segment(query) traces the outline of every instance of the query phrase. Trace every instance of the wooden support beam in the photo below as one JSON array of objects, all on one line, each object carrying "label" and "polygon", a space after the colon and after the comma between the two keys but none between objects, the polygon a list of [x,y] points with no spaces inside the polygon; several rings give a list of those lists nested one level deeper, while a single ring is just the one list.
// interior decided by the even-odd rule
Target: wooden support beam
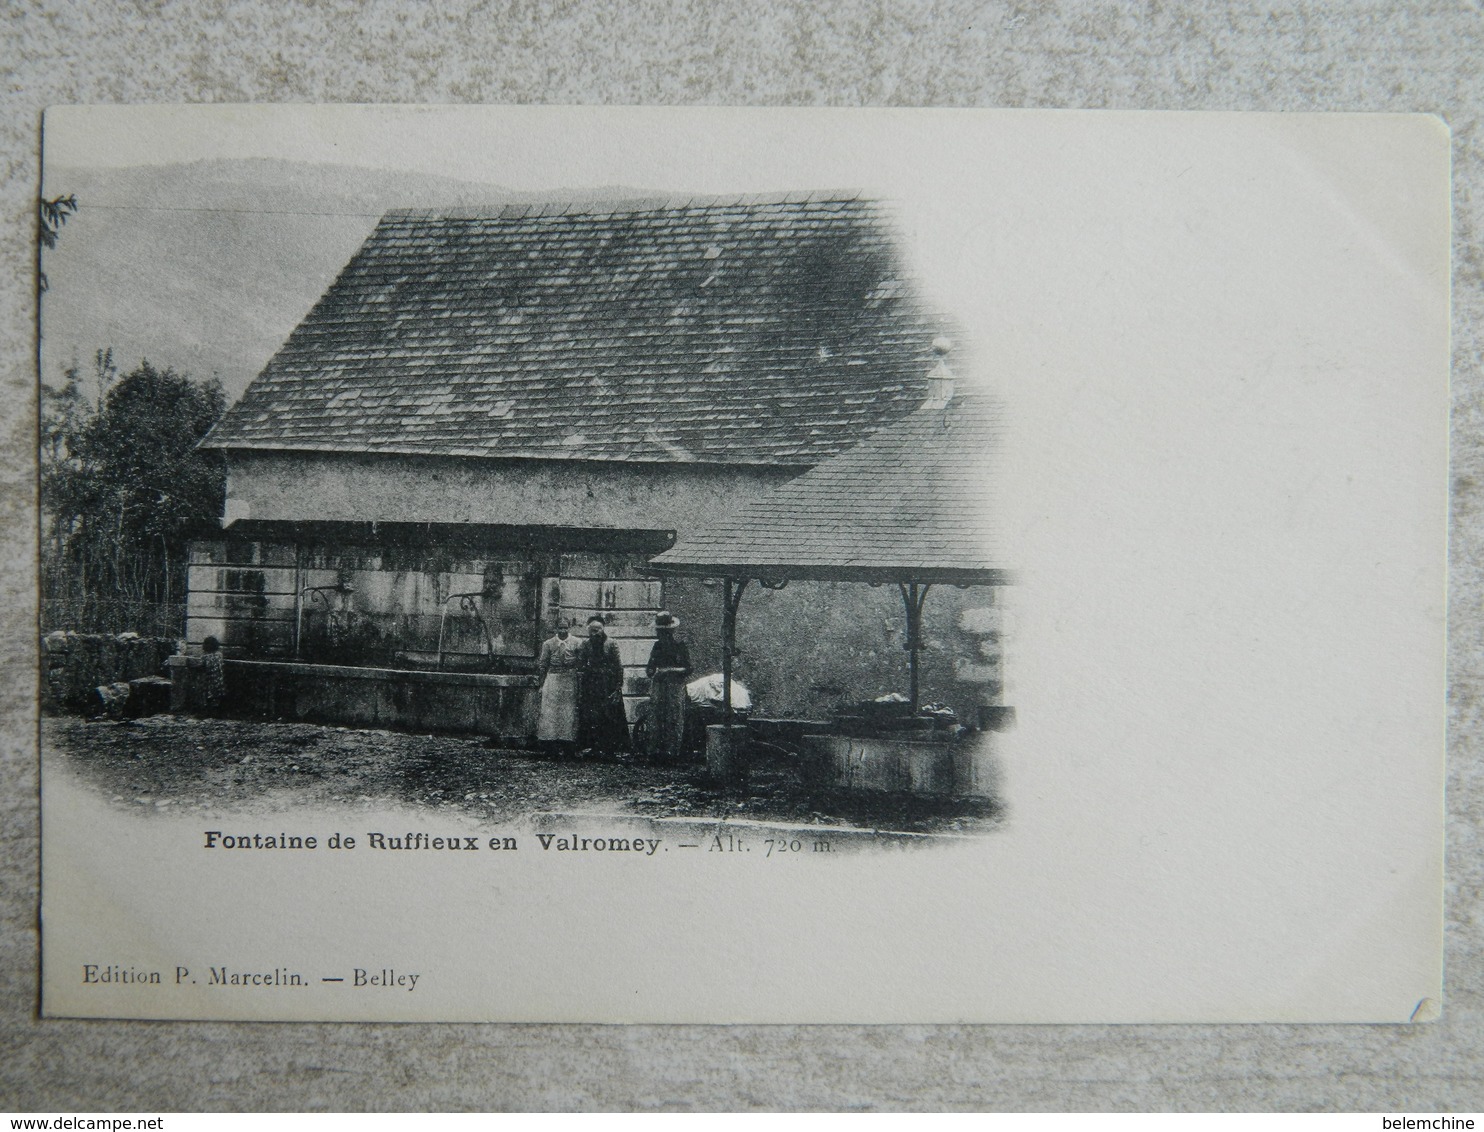
[{"label": "wooden support beam", "polygon": [[906,615],[906,639],[903,647],[909,651],[909,697],[911,710],[914,715],[919,707],[919,655],[921,647],[921,622],[923,606],[932,584],[920,585],[916,582],[898,584],[903,601]]},{"label": "wooden support beam", "polygon": [[734,722],[731,685],[732,661],[736,653],[736,622],[739,605],[749,579],[726,577],[724,581],[722,636],[723,690],[725,723],[730,728]]}]

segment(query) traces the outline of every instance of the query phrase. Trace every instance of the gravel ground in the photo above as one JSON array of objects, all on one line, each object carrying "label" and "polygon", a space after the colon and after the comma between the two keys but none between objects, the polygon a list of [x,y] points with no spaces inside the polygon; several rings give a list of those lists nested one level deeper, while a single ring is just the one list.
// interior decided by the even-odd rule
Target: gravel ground
[{"label": "gravel ground", "polygon": [[630,760],[554,759],[531,752],[494,747],[484,738],[354,729],[311,724],[160,715],[124,722],[57,717],[42,720],[43,748],[120,806],[224,812],[307,807],[366,806],[454,807],[486,821],[506,822],[537,813],[589,812],[642,817],[730,818],[925,833],[987,833],[1002,820],[1002,809],[993,802],[942,802],[892,795],[861,797],[806,791],[793,761],[781,754],[755,760],[748,792],[728,794],[706,783],[701,768],[653,767]]}]

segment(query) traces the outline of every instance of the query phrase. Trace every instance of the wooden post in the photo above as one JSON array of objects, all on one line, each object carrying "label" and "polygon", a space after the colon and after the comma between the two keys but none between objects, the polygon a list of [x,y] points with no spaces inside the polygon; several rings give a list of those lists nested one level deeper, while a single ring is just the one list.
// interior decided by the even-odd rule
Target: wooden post
[{"label": "wooden post", "polygon": [[293,645],[292,655],[297,660],[301,655],[304,585],[304,562],[303,547],[296,539],[294,544],[295,562],[295,583]]},{"label": "wooden post", "polygon": [[723,603],[721,637],[724,719],[724,724],[730,726],[732,722],[731,673],[732,652],[735,628],[732,611],[733,607],[731,596],[733,583],[733,579],[726,577],[723,581]]},{"label": "wooden post", "polygon": [[919,705],[919,652],[921,645],[921,620],[923,605],[928,592],[931,588],[930,584],[920,586],[916,583],[897,583],[904,602],[906,617],[906,640],[903,647],[909,651],[909,696],[911,712],[915,714]]},{"label": "wooden post", "polygon": [[727,576],[724,580],[724,600],[722,632],[723,698],[725,724],[729,729],[734,722],[731,683],[732,661],[735,654],[736,620],[742,594],[748,582],[747,578],[737,579]]}]

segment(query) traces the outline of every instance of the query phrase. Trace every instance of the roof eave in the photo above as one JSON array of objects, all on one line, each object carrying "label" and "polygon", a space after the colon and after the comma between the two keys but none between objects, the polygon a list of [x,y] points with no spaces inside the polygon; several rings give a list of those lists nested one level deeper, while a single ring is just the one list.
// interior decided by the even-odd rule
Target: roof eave
[{"label": "roof eave", "polygon": [[710,458],[689,459],[575,455],[565,451],[541,452],[494,452],[472,449],[401,446],[353,447],[331,444],[291,444],[267,442],[211,441],[209,434],[196,447],[223,451],[311,455],[372,456],[521,461],[687,467],[764,468],[781,472],[801,473],[829,458],[825,456],[772,461]]},{"label": "roof eave", "polygon": [[906,565],[879,565],[865,566],[798,563],[669,562],[651,559],[645,570],[658,575],[712,578],[756,578],[768,583],[787,581],[840,581],[873,584],[910,583],[964,586],[1006,586],[1016,584],[1015,573],[1008,569]]}]

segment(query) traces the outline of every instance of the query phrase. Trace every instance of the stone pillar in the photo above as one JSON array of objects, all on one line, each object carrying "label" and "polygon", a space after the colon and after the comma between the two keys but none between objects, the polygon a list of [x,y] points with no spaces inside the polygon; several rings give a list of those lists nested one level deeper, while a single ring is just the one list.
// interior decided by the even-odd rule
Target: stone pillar
[{"label": "stone pillar", "polygon": [[742,788],[747,785],[749,774],[747,751],[748,726],[744,723],[731,725],[721,724],[707,726],[706,754],[708,774],[713,781],[725,786]]},{"label": "stone pillar", "polygon": [[165,664],[171,681],[169,709],[172,713],[188,710],[191,700],[193,681],[193,669],[200,666],[199,659],[180,654],[176,654],[166,658]]}]

